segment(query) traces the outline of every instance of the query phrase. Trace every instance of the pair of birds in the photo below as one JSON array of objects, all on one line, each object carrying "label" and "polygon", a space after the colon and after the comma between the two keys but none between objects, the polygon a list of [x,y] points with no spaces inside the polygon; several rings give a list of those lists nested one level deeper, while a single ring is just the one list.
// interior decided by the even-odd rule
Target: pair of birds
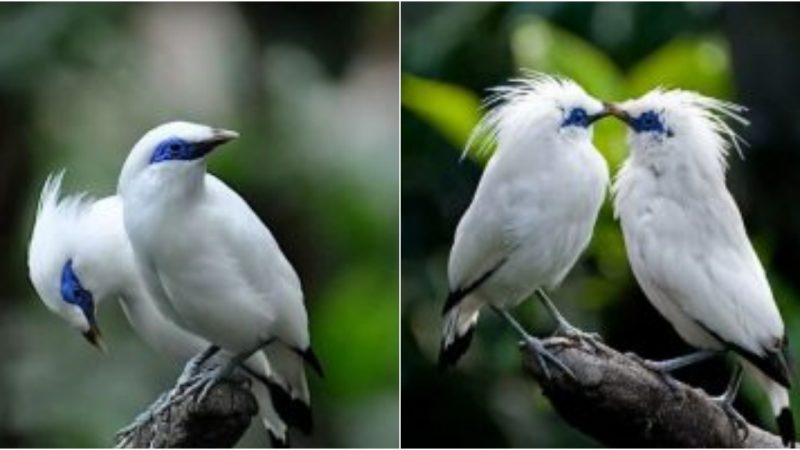
[{"label": "pair of birds", "polygon": [[[121,171],[117,195],[97,200],[83,193],[61,198],[63,172],[49,176],[42,191],[28,254],[29,277],[44,304],[78,330],[97,348],[104,348],[96,318],[98,305],[108,299],[118,298],[133,329],[152,347],[181,362],[191,358],[181,379],[180,395],[197,394],[200,399],[209,388],[238,369],[251,379],[251,388],[259,406],[259,415],[274,444],[287,444],[289,425],[309,433],[312,423],[309,392],[304,365],[309,364],[322,375],[321,365],[311,349],[307,315],[299,278],[265,225],[238,194],[219,179],[207,173],[207,158],[215,148],[238,137],[237,133],[188,122],[171,122],[150,130],[134,145]],[[204,362],[215,357],[216,368],[202,370]]]},{"label": "pair of birds", "polygon": [[[557,321],[559,333],[583,340],[591,338],[565,321],[544,293],[560,284],[588,244],[609,183],[609,168],[592,143],[592,123],[606,116],[614,116],[629,125],[629,155],[612,185],[615,214],[620,221],[631,269],[647,297],[686,342],[700,350],[696,353],[664,362],[644,361],[648,367],[662,374],[729,349],[737,354],[767,393],[785,446],[794,444],[795,434],[788,392],[791,383],[784,326],[762,266],[748,238],[740,213],[725,183],[727,155],[732,148],[739,150],[739,138],[724,119],[745,123],[743,107],[682,90],[654,90],[641,97],[616,105],[595,100],[573,81],[537,74],[498,90],[488,103],[492,108],[478,126],[466,148],[496,143],[496,150],[486,166],[473,200],[458,224],[448,264],[449,295],[445,304],[439,365],[452,366],[468,348],[481,308],[489,305],[519,331],[544,368],[568,369],[516,323],[507,310],[536,293]],[[731,406],[742,373],[737,369],[729,389],[719,403],[737,422],[742,419]]]}]

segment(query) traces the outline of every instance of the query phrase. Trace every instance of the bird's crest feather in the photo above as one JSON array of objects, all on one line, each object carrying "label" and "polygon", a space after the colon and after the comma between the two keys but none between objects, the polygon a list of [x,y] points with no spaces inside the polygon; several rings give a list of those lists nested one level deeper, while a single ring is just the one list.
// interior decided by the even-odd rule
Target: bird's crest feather
[{"label": "bird's crest feather", "polygon": [[553,100],[569,97],[583,98],[587,96],[584,90],[572,80],[562,77],[524,69],[520,77],[511,79],[507,85],[500,86],[489,89],[491,94],[484,100],[481,108],[485,113],[470,135],[462,153],[462,160],[471,152],[479,156],[484,156],[490,153],[496,144],[500,128],[509,124],[523,120],[527,122],[536,120],[537,111],[544,112],[546,107],[552,104]]}]

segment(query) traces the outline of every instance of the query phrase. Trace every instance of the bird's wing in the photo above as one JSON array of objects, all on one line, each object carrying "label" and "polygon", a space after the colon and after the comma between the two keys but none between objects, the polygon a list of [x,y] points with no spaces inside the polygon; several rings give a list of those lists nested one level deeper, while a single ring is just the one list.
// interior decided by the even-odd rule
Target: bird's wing
[{"label": "bird's wing", "polygon": [[225,253],[224,258],[234,265],[242,281],[254,294],[255,301],[263,302],[265,308],[274,308],[280,316],[274,331],[286,344],[301,350],[307,349],[309,342],[307,326],[307,317],[300,280],[293,268],[282,252],[272,234],[242,198],[225,184],[209,174],[206,179],[206,190],[209,201],[203,203],[206,210],[203,215],[207,220],[207,225],[218,241],[214,246]]},{"label": "bird's wing", "polygon": [[630,253],[636,273],[648,295],[667,300],[677,307],[708,332],[747,357],[769,359],[771,353],[780,352],[784,334],[783,324],[761,265],[748,239],[739,212],[727,191],[725,196],[690,207],[664,199],[654,199],[651,211],[659,211],[651,219],[651,226],[643,227],[636,236],[626,235],[626,241],[637,240],[637,249]]},{"label": "bird's wing", "polygon": [[462,218],[457,228],[449,260],[448,272],[451,292],[462,291],[475,288],[496,270],[507,259],[512,247],[508,241],[508,237],[501,220],[497,215],[488,214],[480,204],[473,203]]}]

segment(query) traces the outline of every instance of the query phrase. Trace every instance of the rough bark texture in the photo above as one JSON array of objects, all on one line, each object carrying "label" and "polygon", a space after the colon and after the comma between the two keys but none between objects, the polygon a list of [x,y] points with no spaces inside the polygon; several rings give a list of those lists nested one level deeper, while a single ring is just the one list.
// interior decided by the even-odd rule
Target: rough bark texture
[{"label": "rough bark texture", "polygon": [[176,402],[154,416],[147,418],[123,436],[118,436],[116,444],[117,448],[194,448],[198,447],[213,448],[231,447],[235,445],[247,429],[253,416],[258,412],[257,403],[247,387],[233,382],[224,381],[210,390],[202,402],[196,403],[193,396],[189,396]]},{"label": "rough bark texture", "polygon": [[545,378],[535,358],[525,347],[521,348],[526,372],[536,379],[559,414],[573,426],[607,446],[616,447],[748,447],[753,448],[782,447],[780,438],[750,424],[747,434],[742,430],[737,431],[725,412],[703,391],[676,381],[674,388],[665,383],[658,375],[643,366],[635,359],[622,354],[600,343],[595,348],[562,338],[549,338],[544,344],[575,374],[576,382],[555,367],[549,366],[550,380]]}]

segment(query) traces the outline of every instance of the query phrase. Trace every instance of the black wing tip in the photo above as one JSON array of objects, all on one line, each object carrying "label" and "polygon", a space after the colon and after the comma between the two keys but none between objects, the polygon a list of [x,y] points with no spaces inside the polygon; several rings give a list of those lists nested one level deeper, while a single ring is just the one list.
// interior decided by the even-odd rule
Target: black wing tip
[{"label": "black wing tip", "polygon": [[460,290],[455,290],[457,291],[450,292],[447,297],[441,313],[444,317],[453,307],[459,303],[463,296]]},{"label": "black wing tip", "polygon": [[455,365],[458,361],[468,349],[472,340],[474,333],[474,328],[470,328],[465,334],[456,336],[452,343],[448,346],[442,345],[439,355],[438,362],[439,371],[444,371]]},{"label": "black wing tip", "polygon": [[310,345],[308,348],[299,352],[299,353],[307,364],[309,364],[320,377],[324,379],[325,378],[324,373],[321,362],[316,355]]},{"label": "black wing tip", "polygon": [[298,399],[293,398],[283,387],[276,383],[268,381],[265,384],[269,391],[275,410],[288,426],[297,428],[305,434],[310,434],[313,429],[313,418],[310,406]]},{"label": "black wing tip", "polygon": [[289,448],[289,442],[288,433],[286,433],[284,438],[281,438],[274,434],[273,434],[271,430],[267,430],[271,443],[272,448]]},{"label": "black wing tip", "polygon": [[786,447],[795,448],[796,435],[793,415],[790,409],[788,407],[782,409],[776,419],[783,445]]}]

